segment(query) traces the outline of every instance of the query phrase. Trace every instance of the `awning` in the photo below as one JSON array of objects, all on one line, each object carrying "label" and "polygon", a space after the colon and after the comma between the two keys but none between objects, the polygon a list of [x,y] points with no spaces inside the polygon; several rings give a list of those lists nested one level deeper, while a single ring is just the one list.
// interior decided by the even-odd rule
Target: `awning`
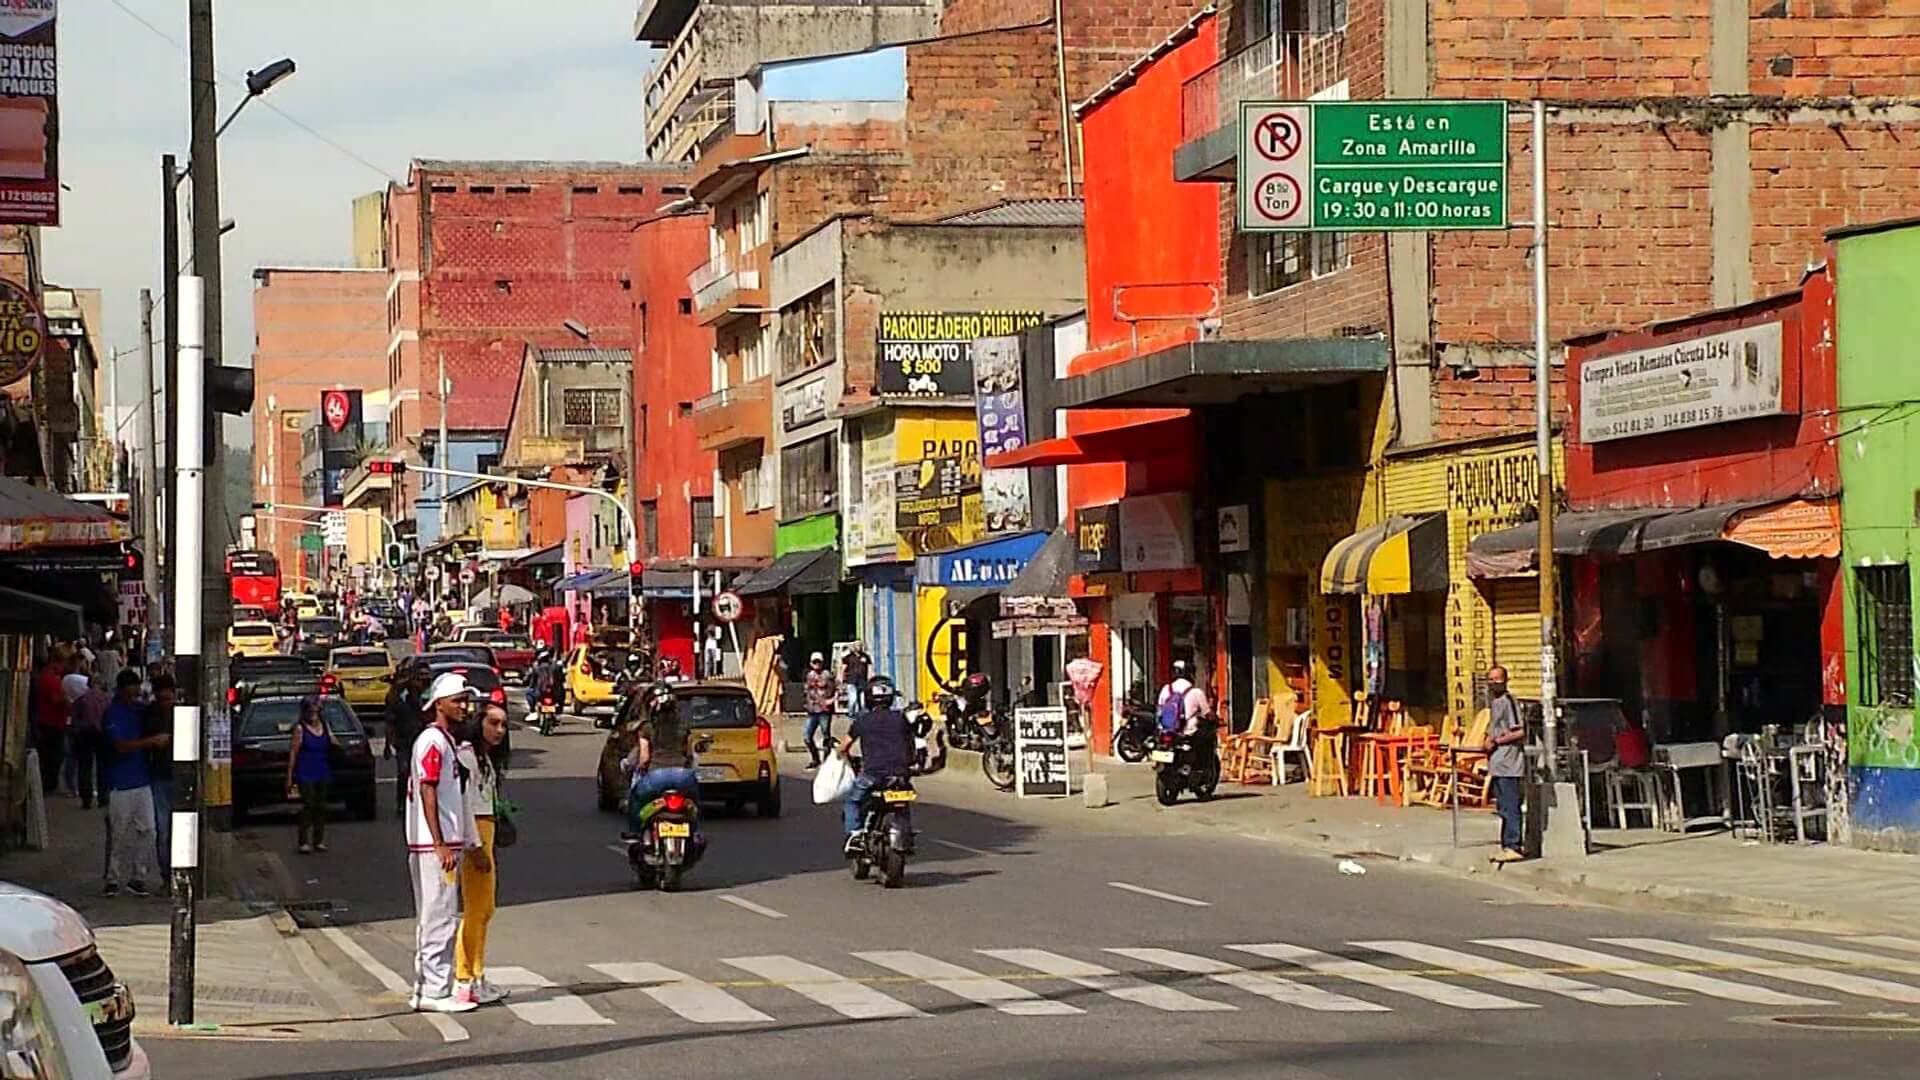
[{"label": "awning", "polygon": [[1057,383],[1056,406],[1064,408],[1175,408],[1228,404],[1248,396],[1350,380],[1365,374],[1387,371],[1390,350],[1385,339],[1352,337],[1191,341],[1096,368]]},{"label": "awning", "polygon": [[83,608],[79,605],[8,587],[0,587],[0,629],[18,633],[51,634],[57,640],[79,640],[85,636],[85,622]]},{"label": "awning", "polygon": [[1171,410],[1170,414],[1095,431],[1041,440],[1015,450],[989,454],[983,464],[990,469],[1045,467],[1137,460],[1151,456],[1152,448],[1158,447],[1170,450],[1180,445],[1176,440],[1191,440],[1193,432],[1189,410]]},{"label": "awning", "polygon": [[516,562],[533,554],[535,549],[529,548],[519,548],[515,549],[484,549],[476,553],[476,557],[484,561],[499,562]]},{"label": "awning", "polygon": [[1003,592],[1006,597],[1065,597],[1069,595],[1068,584],[1072,571],[1075,554],[1072,532],[1064,525],[1055,529],[1047,538],[1025,567],[1019,571]]},{"label": "awning", "polygon": [[131,533],[125,524],[100,508],[68,498],[48,489],[36,487],[14,478],[0,477],[0,552],[45,546],[77,546],[118,542],[130,539]]},{"label": "awning", "polygon": [[1418,517],[1398,516],[1336,542],[1324,562],[1321,575],[1321,593],[1391,595],[1421,592],[1444,592],[1448,587],[1448,538],[1445,514],[1437,513]]},{"label": "awning", "polygon": [[559,567],[564,565],[564,544],[558,543],[536,550],[517,561],[516,566],[524,568],[549,567]]},{"label": "awning", "polygon": [[642,577],[641,592],[644,597],[661,599],[692,599],[696,572],[691,570],[666,570],[649,568],[645,570]]},{"label": "awning", "polygon": [[604,577],[615,572],[609,569],[597,568],[582,571],[554,583],[553,588],[557,591],[577,591],[587,589]]},{"label": "awning", "polygon": [[1840,507],[1837,498],[1814,500],[1792,500],[1770,506],[1745,510],[1735,515],[1723,530],[1723,539],[1761,549],[1776,558],[1836,558],[1841,554]]},{"label": "awning", "polygon": [[742,596],[757,596],[781,593],[808,594],[833,592],[838,590],[838,556],[831,548],[811,551],[789,552],[764,569],[752,572],[734,583],[733,591]]}]

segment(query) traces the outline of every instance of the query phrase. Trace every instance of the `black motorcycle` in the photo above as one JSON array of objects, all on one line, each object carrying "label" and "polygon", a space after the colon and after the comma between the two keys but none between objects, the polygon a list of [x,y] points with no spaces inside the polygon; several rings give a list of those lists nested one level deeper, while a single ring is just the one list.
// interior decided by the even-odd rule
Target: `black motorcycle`
[{"label": "black motorcycle", "polygon": [[1156,797],[1161,805],[1170,806],[1175,804],[1183,791],[1191,791],[1198,800],[1206,801],[1212,798],[1220,778],[1220,764],[1215,733],[1219,723],[1211,717],[1201,717],[1194,734],[1160,731],[1150,755],[1156,774]]},{"label": "black motorcycle", "polygon": [[621,834],[636,888],[673,892],[679,890],[683,874],[695,865],[705,850],[705,838],[699,834],[699,810],[696,798],[680,790],[668,790],[634,814],[635,829]]},{"label": "black motorcycle", "polygon": [[888,889],[901,887],[908,858],[914,852],[914,833],[911,823],[911,807],[917,796],[908,777],[894,777],[875,785],[865,798],[861,808],[861,826],[850,852],[853,878],[865,881],[876,867],[879,871],[881,884]]},{"label": "black motorcycle", "polygon": [[995,788],[1002,791],[1012,790],[1016,782],[1017,759],[1012,719],[1005,710],[995,710],[991,715],[991,724],[984,728],[984,741],[980,749],[983,773]]},{"label": "black motorcycle", "polygon": [[1160,732],[1157,711],[1150,706],[1129,700],[1123,707],[1122,725],[1114,732],[1112,746],[1115,756],[1128,763],[1138,763],[1146,759],[1151,749],[1157,744]]}]

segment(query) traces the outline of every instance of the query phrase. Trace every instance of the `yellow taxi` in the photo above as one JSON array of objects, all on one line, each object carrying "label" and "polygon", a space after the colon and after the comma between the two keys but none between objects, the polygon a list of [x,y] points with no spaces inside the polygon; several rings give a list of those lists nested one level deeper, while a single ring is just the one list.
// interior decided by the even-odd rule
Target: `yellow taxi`
[{"label": "yellow taxi", "polygon": [[615,678],[625,665],[628,649],[623,645],[617,646],[598,643],[577,645],[569,655],[565,673],[565,699],[561,710],[568,715],[610,719],[616,715],[618,702],[615,690]]},{"label": "yellow taxi", "polygon": [[[671,684],[677,707],[684,712],[693,743],[698,747],[695,763],[702,802],[723,803],[736,810],[751,801],[761,817],[778,817],[781,812],[780,784],[771,723],[756,713],[755,702],[745,685],[737,682],[677,682]],[[637,710],[620,729],[608,733],[597,772],[597,800],[601,810],[615,810],[624,791],[625,775],[621,765],[639,735],[640,718]]]},{"label": "yellow taxi", "polygon": [[262,621],[242,621],[230,626],[227,636],[230,655],[255,657],[276,655],[279,651],[276,629],[272,624]]},{"label": "yellow taxi", "polygon": [[337,683],[348,705],[361,714],[377,714],[383,711],[394,668],[392,658],[383,647],[342,647],[331,650],[325,670]]},{"label": "yellow taxi", "polygon": [[299,593],[286,593],[283,598],[283,605],[292,607],[297,618],[308,618],[317,617],[320,613],[320,607],[317,598],[311,594]]}]

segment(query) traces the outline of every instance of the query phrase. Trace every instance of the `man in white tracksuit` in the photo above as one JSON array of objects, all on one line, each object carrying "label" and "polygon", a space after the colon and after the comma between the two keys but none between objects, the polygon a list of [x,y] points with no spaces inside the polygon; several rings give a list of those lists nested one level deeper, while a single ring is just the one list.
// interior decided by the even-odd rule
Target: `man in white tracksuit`
[{"label": "man in white tracksuit", "polygon": [[475,1001],[459,1001],[454,994],[454,952],[458,923],[458,865],[465,851],[479,846],[479,837],[470,832],[464,805],[464,788],[452,728],[460,722],[473,693],[463,676],[450,672],[438,676],[430,688],[425,706],[427,722],[413,744],[409,774],[406,837],[417,918],[415,989],[409,1003],[415,1011],[466,1012],[476,1007]]}]

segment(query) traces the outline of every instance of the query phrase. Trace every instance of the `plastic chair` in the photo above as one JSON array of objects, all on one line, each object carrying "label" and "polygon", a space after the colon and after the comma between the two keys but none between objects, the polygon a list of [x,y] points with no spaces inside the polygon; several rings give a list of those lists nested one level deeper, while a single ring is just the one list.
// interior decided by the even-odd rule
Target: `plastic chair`
[{"label": "plastic chair", "polygon": [[1304,712],[1294,715],[1290,737],[1286,742],[1273,744],[1272,757],[1274,774],[1273,783],[1277,786],[1291,782],[1287,777],[1287,759],[1290,754],[1297,757],[1302,783],[1310,781],[1312,774],[1312,754],[1309,742],[1310,716]]}]

